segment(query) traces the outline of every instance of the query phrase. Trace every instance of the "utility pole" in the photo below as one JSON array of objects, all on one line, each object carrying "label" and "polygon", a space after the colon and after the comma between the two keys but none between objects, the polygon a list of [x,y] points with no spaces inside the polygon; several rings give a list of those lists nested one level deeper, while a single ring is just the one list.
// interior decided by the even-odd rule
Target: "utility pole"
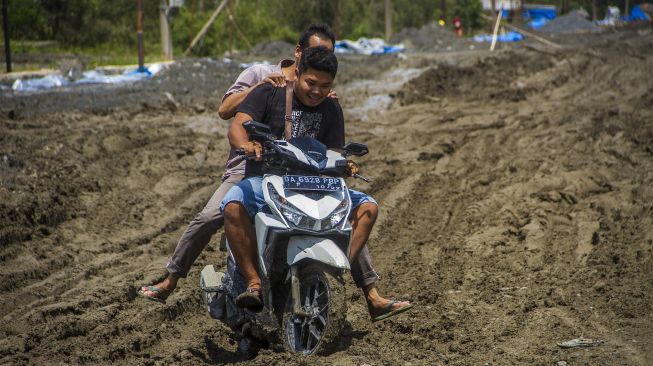
[{"label": "utility pole", "polygon": [[228,31],[229,53],[229,58],[233,57],[234,47],[234,29],[233,25],[235,24],[234,16],[233,15],[235,7],[234,6],[235,4],[233,0],[228,2],[227,6],[227,10],[228,14],[227,15],[228,19],[232,25],[232,26],[228,27]]},{"label": "utility pole", "polygon": [[446,0],[441,0],[441,19],[447,22],[447,11]]},{"label": "utility pole", "polygon": [[171,36],[170,31],[170,27],[167,16],[168,8],[167,0],[162,0],[159,7],[160,23],[160,29],[161,37],[162,51],[163,55],[166,60],[173,60],[173,52]]},{"label": "utility pole", "polygon": [[385,39],[388,43],[392,34],[392,13],[391,0],[385,0]]},{"label": "utility pole", "polygon": [[8,0],[3,0],[2,11],[3,20],[4,42],[5,47],[6,69],[7,74],[12,71],[11,59],[10,42],[9,30],[8,7],[9,7]]},{"label": "utility pole", "polygon": [[333,16],[333,20],[332,29],[338,39],[341,35],[341,5],[340,7],[341,1],[339,0],[333,0],[332,4]]},{"label": "utility pole", "polygon": [[145,69],[144,66],[144,62],[143,39],[143,19],[142,0],[137,0],[137,31],[138,53],[138,62],[139,66],[138,71],[141,72]]}]

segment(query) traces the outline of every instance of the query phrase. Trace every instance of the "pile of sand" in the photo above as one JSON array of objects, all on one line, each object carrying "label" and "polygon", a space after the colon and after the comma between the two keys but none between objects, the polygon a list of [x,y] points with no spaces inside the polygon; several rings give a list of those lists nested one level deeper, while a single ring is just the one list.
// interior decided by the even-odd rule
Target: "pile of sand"
[{"label": "pile of sand", "polygon": [[539,29],[540,32],[549,33],[577,33],[596,32],[600,32],[602,28],[588,20],[585,12],[581,11],[572,11],[572,12],[554,19]]},{"label": "pile of sand", "polygon": [[292,56],[294,51],[294,45],[288,42],[282,41],[272,41],[270,42],[262,42],[254,46],[248,53],[249,56],[268,57],[275,58],[287,58]]},{"label": "pile of sand", "polygon": [[399,43],[403,43],[408,51],[441,51],[467,49],[469,48],[469,44],[467,40],[456,36],[452,31],[433,22],[424,26],[420,29],[414,28],[407,28],[396,34],[392,37],[390,43],[394,44]]}]

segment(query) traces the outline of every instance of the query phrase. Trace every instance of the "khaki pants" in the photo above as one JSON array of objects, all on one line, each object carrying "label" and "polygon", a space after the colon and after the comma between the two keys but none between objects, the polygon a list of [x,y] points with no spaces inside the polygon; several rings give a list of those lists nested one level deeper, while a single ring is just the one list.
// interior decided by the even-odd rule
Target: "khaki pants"
[{"label": "khaki pants", "polygon": [[[243,179],[244,175],[232,175],[225,179],[213,195],[202,211],[193,219],[181,237],[172,256],[165,266],[168,272],[182,277],[186,277],[191,266],[209,242],[212,235],[224,225],[224,218],[220,209],[221,203],[227,192],[235,185]],[[357,259],[351,266],[352,277],[359,288],[375,283],[379,278],[372,265],[372,259],[366,244]]]}]

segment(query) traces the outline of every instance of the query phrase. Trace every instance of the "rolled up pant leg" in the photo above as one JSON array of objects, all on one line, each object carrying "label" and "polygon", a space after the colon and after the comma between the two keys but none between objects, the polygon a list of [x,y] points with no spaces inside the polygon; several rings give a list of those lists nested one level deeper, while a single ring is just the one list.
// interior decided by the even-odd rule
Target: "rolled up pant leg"
[{"label": "rolled up pant leg", "polygon": [[374,269],[372,263],[372,259],[369,251],[367,245],[365,245],[354,262],[351,265],[351,271],[352,277],[357,287],[362,288],[368,286],[377,282],[380,278],[376,271]]},{"label": "rolled up pant leg", "polygon": [[[352,277],[358,288],[362,288],[368,286],[377,282],[380,278],[374,269],[372,263],[372,259],[367,244],[365,244],[361,250],[358,256],[351,265],[351,271]],[[372,197],[364,193],[350,189],[349,193],[352,200],[352,205],[354,209],[364,203],[369,203],[378,204]]]},{"label": "rolled up pant leg", "polygon": [[223,181],[204,208],[191,222],[181,237],[172,256],[166,264],[166,268],[169,273],[178,275],[185,278],[192,265],[209,242],[212,235],[223,226],[224,220],[220,207],[221,202],[228,191],[235,185],[243,179],[243,175],[232,175]]}]

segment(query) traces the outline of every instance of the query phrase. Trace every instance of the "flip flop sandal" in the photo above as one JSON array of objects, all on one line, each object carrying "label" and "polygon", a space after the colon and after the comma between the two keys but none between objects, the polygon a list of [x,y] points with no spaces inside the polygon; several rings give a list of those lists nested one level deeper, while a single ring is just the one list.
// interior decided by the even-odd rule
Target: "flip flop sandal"
[{"label": "flip flop sandal", "polygon": [[155,286],[151,285],[152,286],[145,286],[148,292],[149,291],[153,293],[153,295],[146,294],[142,287],[138,292],[139,295],[149,300],[165,304],[166,302],[167,296],[165,297],[162,296],[163,289],[159,288]]},{"label": "flip flop sandal", "polygon": [[262,298],[261,288],[247,288],[245,291],[236,297],[235,302],[238,307],[245,308],[255,312],[258,312],[262,310],[264,306]]},{"label": "flip flop sandal", "polygon": [[382,315],[372,318],[372,322],[375,322],[383,320],[410,310],[415,305],[411,304],[402,307],[395,310],[391,310],[394,304],[401,302],[399,301],[390,301],[386,306]]}]

